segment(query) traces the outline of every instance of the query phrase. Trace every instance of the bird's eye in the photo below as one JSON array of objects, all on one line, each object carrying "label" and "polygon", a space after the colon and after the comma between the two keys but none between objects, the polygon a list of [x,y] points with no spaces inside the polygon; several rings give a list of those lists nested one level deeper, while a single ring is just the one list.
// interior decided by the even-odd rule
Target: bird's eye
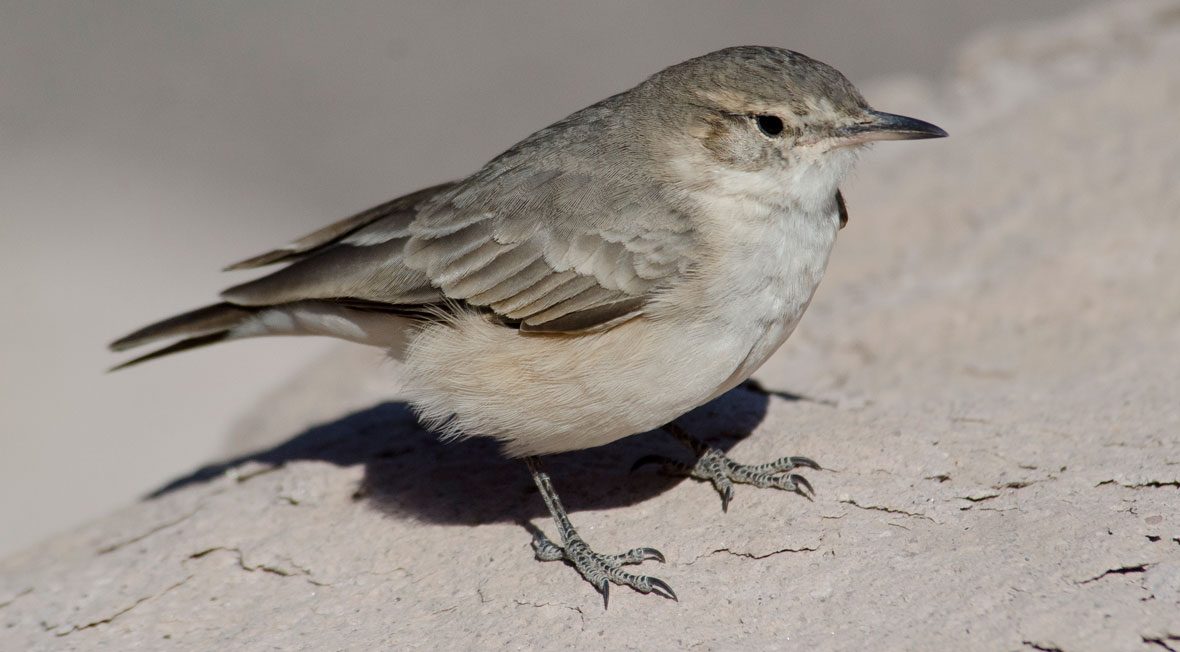
[{"label": "bird's eye", "polygon": [[758,127],[763,134],[772,137],[776,137],[782,134],[784,130],[784,124],[781,118],[773,115],[755,115],[754,119]]}]

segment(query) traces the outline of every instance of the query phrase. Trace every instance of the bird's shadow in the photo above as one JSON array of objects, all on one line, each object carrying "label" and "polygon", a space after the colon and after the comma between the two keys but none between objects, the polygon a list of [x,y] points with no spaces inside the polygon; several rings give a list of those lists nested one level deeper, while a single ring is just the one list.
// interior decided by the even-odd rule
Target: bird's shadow
[{"label": "bird's shadow", "polygon": [[[354,495],[386,513],[436,523],[470,525],[506,521],[522,523],[547,513],[542,501],[521,499],[537,491],[523,463],[503,457],[496,442],[485,438],[446,442],[421,427],[405,402],[386,402],[310,429],[272,448],[206,466],[154,490],[148,497],[158,497],[187,486],[207,481],[250,461],[276,467],[295,460],[315,460],[343,466],[364,465],[364,476]],[[629,437],[601,447],[549,456],[542,461],[569,511],[617,507],[639,503],[674,486],[681,479],[664,475],[651,465],[631,472],[632,465],[645,455],[662,455],[688,462],[694,458],[688,449],[658,430]],[[678,422],[693,435],[725,451],[751,432],[764,418],[771,396],[797,401],[798,395],[768,392],[754,383],[747,383],[682,417]]]}]

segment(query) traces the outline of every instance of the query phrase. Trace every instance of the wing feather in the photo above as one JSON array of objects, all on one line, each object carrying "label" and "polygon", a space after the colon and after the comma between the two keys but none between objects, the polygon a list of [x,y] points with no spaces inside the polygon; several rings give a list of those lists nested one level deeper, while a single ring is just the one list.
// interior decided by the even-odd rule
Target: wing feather
[{"label": "wing feather", "polygon": [[547,278],[560,278],[561,274],[556,274],[542,258],[537,258],[526,267],[515,273],[505,277],[497,284],[487,289],[471,295],[469,300],[476,305],[486,305],[499,312],[497,305],[514,298],[520,298],[525,291]]},{"label": "wing feather", "polygon": [[[407,294],[419,296],[422,289],[432,287],[424,272],[405,266],[402,254],[406,241],[398,239],[372,246],[337,245],[296,262],[267,276],[226,289],[221,295],[224,300],[243,306],[265,306],[311,299],[355,298],[384,303],[397,304],[409,303]],[[434,300],[442,300],[441,292],[433,291]]]},{"label": "wing feather", "polygon": [[[579,282],[576,273],[569,271],[554,273],[552,269],[546,265],[546,276],[539,281],[509,297],[497,300],[488,304],[495,312],[502,314],[512,319],[517,319],[536,311],[529,311],[532,307],[546,297],[551,301],[564,299],[571,295],[560,295],[556,294],[562,287],[575,281],[589,285],[594,280],[582,278]],[[572,291],[575,293],[581,289]]]},{"label": "wing feather", "polygon": [[[389,201],[321,228],[282,247],[235,263],[225,267],[223,271],[230,271],[255,268],[281,262],[289,262],[348,236],[375,222],[382,221],[387,226],[402,222],[392,218],[400,217],[412,219],[414,212],[414,207],[423,200],[455,185],[451,182],[430,187]],[[354,244],[374,244],[388,240],[394,237],[403,237],[407,234],[359,241]]]},{"label": "wing feather", "polygon": [[582,276],[566,272],[571,275],[568,280],[555,287],[550,291],[536,295],[531,301],[505,314],[513,320],[524,320],[546,311],[552,307],[573,298],[597,285],[592,277]]},{"label": "wing feather", "polygon": [[453,282],[443,284],[442,289],[448,296],[467,299],[475,304],[474,297],[517,275],[542,258],[539,248],[533,243],[522,243],[518,245],[496,245],[500,250],[496,257],[480,268],[477,273],[468,273]]},{"label": "wing feather", "polygon": [[[409,195],[302,238],[291,245],[243,263],[290,261],[290,265],[268,276],[231,288],[222,295],[227,301],[248,307],[312,299],[348,300],[362,305],[417,306],[424,304],[463,303],[489,311],[506,323],[530,332],[574,332],[610,326],[640,314],[656,293],[675,284],[691,267],[696,235],[691,222],[663,192],[657,180],[598,167],[602,146],[626,156],[629,144],[604,144],[600,139],[606,132],[583,126],[559,133],[559,124],[506,152],[466,180]],[[592,119],[609,115],[608,107],[593,108]],[[566,139],[565,143],[541,142],[557,134]]]}]

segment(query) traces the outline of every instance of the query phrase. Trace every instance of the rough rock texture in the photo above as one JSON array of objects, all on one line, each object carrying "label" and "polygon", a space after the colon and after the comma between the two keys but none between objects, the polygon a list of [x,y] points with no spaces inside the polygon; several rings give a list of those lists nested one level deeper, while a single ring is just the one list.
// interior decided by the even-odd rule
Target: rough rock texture
[{"label": "rough rock texture", "polygon": [[644,453],[684,454],[669,438],[653,433],[549,460],[549,470],[584,537],[602,552],[646,545],[661,548],[669,563],[643,566],[675,587],[679,604],[615,587],[610,610],[570,568],[531,559],[530,527],[554,531],[522,464],[501,459],[490,442],[437,443],[390,394],[397,366],[377,364],[369,352],[347,348],[315,365],[241,424],[233,449],[264,448],[179,480],[118,513],[0,562],[0,649],[331,649],[511,647],[656,648],[1179,650],[1180,646],[1180,138],[1180,4],[1122,2],[1055,24],[985,36],[966,46],[954,88],[917,89],[912,81],[868,92],[878,105],[939,119],[954,137],[867,156],[847,194],[851,216],[823,287],[797,335],[757,376],[767,390],[743,387],[684,419],[687,428],[728,448],[738,460],[758,461],[786,453],[812,455],[831,470],[811,473],[817,500],[740,486],[727,515],[710,486],[627,470]]}]

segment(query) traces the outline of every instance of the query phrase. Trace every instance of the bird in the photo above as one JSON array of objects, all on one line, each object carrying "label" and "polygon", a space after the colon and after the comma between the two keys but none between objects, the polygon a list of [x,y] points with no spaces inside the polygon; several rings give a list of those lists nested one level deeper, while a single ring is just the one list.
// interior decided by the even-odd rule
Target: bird
[{"label": "bird", "polygon": [[683,61],[528,136],[469,176],[399,197],[224,269],[241,270],[281,264],[276,271],[222,291],[219,302],[151,324],[111,343],[115,352],[167,340],[168,345],[118,365],[115,369],[214,343],[271,335],[322,335],[382,347],[402,365],[408,400],[423,424],[449,439],[478,436],[496,438],[507,456],[524,460],[557,527],[560,544],[538,532],[531,543],[537,559],[571,564],[608,602],[611,583],[676,600],[674,590],[660,578],[630,573],[625,566],[666,559],[658,550],[642,546],[617,555],[598,553],[578,534],[540,461],[541,456],[604,445],[629,435],[664,428],[696,454],[696,464],[662,463],[717,487],[726,510],[736,482],[811,495],[812,485],[793,470],[820,467],[810,458],[792,455],[761,465],[742,465],[687,433],[675,419],[746,381],[788,338],[809,305],[848,213],[840,188],[862,149],[874,141],[938,138],[948,134],[929,122],[874,110],[847,78],[833,67],[789,49],[737,45]]}]

